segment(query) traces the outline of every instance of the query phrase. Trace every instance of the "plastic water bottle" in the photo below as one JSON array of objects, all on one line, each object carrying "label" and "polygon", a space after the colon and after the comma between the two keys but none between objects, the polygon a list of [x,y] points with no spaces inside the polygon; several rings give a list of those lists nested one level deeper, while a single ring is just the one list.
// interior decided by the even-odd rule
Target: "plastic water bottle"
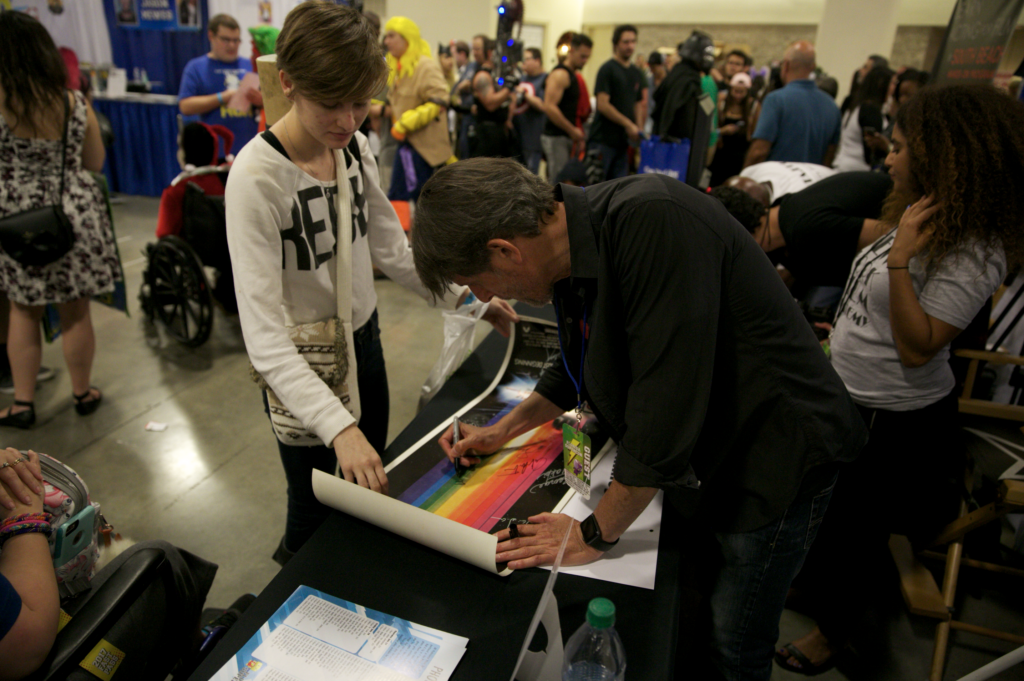
[{"label": "plastic water bottle", "polygon": [[589,604],[585,623],[572,635],[566,646],[562,674],[562,681],[623,681],[626,667],[626,658],[622,642],[614,627],[615,617],[615,605],[607,598],[594,598]]}]

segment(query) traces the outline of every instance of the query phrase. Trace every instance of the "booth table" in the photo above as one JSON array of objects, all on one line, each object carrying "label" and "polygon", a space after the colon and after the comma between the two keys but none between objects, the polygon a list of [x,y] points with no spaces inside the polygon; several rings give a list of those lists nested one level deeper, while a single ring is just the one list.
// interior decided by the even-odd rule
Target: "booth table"
[{"label": "booth table", "polygon": [[[242,646],[301,584],[382,612],[469,638],[466,652],[451,679],[455,681],[509,680],[531,619],[550,573],[540,569],[519,570],[504,579],[344,514],[335,512],[267,587],[191,677],[191,681],[206,681]],[[673,678],[680,603],[680,554],[677,539],[682,521],[667,503],[663,514],[655,590],[650,590],[561,573],[553,590],[558,602],[562,637],[564,641],[584,622],[588,601],[601,595],[609,598],[617,605],[616,626],[624,642],[630,678],[658,681]],[[386,465],[487,388],[500,367],[508,341],[492,332],[441,390],[394,441],[383,456]],[[550,306],[539,312],[530,308],[530,315],[554,320],[553,310]],[[254,518],[253,531],[265,526]]]},{"label": "booth table", "polygon": [[119,96],[95,95],[93,104],[94,109],[109,118],[114,134],[114,145],[108,150],[104,171],[111,191],[126,194],[159,197],[162,192],[181,171],[177,156],[178,116],[179,112],[176,95],[130,94]]}]

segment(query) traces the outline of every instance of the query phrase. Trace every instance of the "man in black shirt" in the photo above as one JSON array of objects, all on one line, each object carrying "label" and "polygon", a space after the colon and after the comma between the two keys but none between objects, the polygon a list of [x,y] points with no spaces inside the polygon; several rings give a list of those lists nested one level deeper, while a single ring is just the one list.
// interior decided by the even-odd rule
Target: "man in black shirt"
[{"label": "man in black shirt", "polygon": [[631,25],[619,25],[613,32],[614,57],[603,64],[597,74],[595,92],[597,109],[588,144],[588,153],[593,151],[601,155],[603,167],[603,179],[614,179],[628,175],[627,153],[630,143],[637,145],[646,120],[647,87],[643,73],[630,62],[635,50],[637,39],[637,28]]},{"label": "man in black shirt", "polygon": [[585,135],[582,129],[576,126],[576,114],[580,92],[576,72],[585,66],[591,54],[592,40],[586,35],[578,33],[572,37],[569,51],[559,64],[549,73],[545,83],[545,94],[544,101],[547,118],[541,140],[544,155],[547,161],[548,179],[553,182],[562,168],[572,155],[574,144],[582,145],[585,141]]},{"label": "man in black shirt", "polygon": [[811,307],[828,308],[839,300],[857,252],[877,239],[884,228],[879,221],[884,202],[892,187],[892,180],[882,172],[847,172],[834,175],[782,198],[776,206],[766,211],[761,203],[739,189],[720,187],[711,192],[747,229],[766,252],[771,254],[793,277],[791,284],[793,296]]},{"label": "man in black shirt", "polygon": [[663,175],[639,175],[581,189],[560,185],[553,190],[516,163],[499,159],[476,159],[443,168],[423,187],[412,245],[418,273],[428,289],[439,295],[452,283],[467,284],[482,301],[498,295],[540,305],[555,301],[564,361],[545,371],[534,393],[491,428],[466,428],[454,447],[450,429],[440,440],[449,457],[470,465],[511,438],[587,402],[618,446],[612,482],[589,519],[581,524],[562,514],[543,514],[518,527],[519,538],[500,532],[497,560],[517,569],[552,563],[565,531],[572,532],[562,564],[573,565],[595,561],[622,535],[660,489],[686,515],[709,549],[685,551],[713,569],[705,589],[713,621],[704,627],[712,648],[708,657],[728,679],[768,679],[784,598],[824,512],[840,462],[854,460],[866,439],[866,429],[844,387],[766,256],[718,202]]}]

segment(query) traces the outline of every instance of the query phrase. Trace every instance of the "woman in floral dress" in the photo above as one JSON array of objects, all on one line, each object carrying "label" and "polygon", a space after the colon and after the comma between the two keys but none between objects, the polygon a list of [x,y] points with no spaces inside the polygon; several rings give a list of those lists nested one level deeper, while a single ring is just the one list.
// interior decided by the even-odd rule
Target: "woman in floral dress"
[{"label": "woman in floral dress", "polygon": [[[41,358],[41,320],[45,304],[55,304],[60,316],[65,360],[69,370],[76,410],[81,416],[94,412],[101,400],[101,392],[89,384],[96,342],[90,316],[90,297],[111,291],[120,274],[112,228],[106,212],[102,192],[88,171],[101,171],[105,155],[95,114],[80,93],[65,91],[66,73],[64,63],[50,35],[39,22],[21,11],[0,12],[0,218],[58,202],[63,170],[65,183],[60,202],[74,228],[75,242],[71,250],[57,261],[43,267],[21,265],[0,249],[0,288],[11,301],[8,353],[14,378],[15,404],[0,411],[0,426],[30,427],[35,421],[34,400],[37,374]],[[65,159],[62,170],[62,141],[65,118],[69,114]]]}]

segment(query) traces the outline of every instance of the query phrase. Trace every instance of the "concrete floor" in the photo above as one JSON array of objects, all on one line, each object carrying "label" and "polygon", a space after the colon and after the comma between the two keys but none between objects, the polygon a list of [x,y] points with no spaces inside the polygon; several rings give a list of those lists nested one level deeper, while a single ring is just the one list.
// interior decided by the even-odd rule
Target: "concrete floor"
[{"label": "concrete floor", "polygon": [[[40,385],[35,402],[39,421],[31,431],[3,429],[4,445],[47,452],[65,461],[83,476],[107,517],[123,535],[136,540],[162,538],[221,565],[207,605],[224,607],[244,591],[258,593],[279,570],[270,557],[284,529],[285,484],[273,435],[263,412],[259,392],[248,376],[248,366],[237,318],[225,318],[218,309],[212,338],[200,348],[189,351],[146,323],[136,300],[144,264],[141,249],[154,238],[158,202],[154,199],[131,197],[114,208],[115,223],[127,279],[131,319],[97,304],[92,305],[98,348],[92,381],[104,391],[104,404],[94,415],[81,419],[72,408],[71,391],[59,344],[44,348],[44,364],[58,369],[57,379]],[[440,350],[442,329],[440,313],[429,309],[421,299],[388,280],[377,282],[381,326],[391,394],[389,441],[414,417],[421,386]],[[894,581],[891,592],[879,595],[857,654],[848,663],[819,677],[826,680],[926,679],[934,622],[907,614]],[[960,610],[969,621],[1024,632],[1024,604],[1019,586],[989,578],[971,578]],[[958,632],[954,634],[946,679],[956,679],[1016,646]],[[789,641],[808,631],[808,619],[787,610],[782,620],[781,641]],[[145,424],[151,421],[169,424],[165,432],[147,432]],[[1023,666],[995,678],[1024,679]],[[795,678],[794,674],[775,668],[773,681]],[[0,409],[11,402],[10,396],[0,396]],[[477,331],[478,342],[489,326]]]}]

